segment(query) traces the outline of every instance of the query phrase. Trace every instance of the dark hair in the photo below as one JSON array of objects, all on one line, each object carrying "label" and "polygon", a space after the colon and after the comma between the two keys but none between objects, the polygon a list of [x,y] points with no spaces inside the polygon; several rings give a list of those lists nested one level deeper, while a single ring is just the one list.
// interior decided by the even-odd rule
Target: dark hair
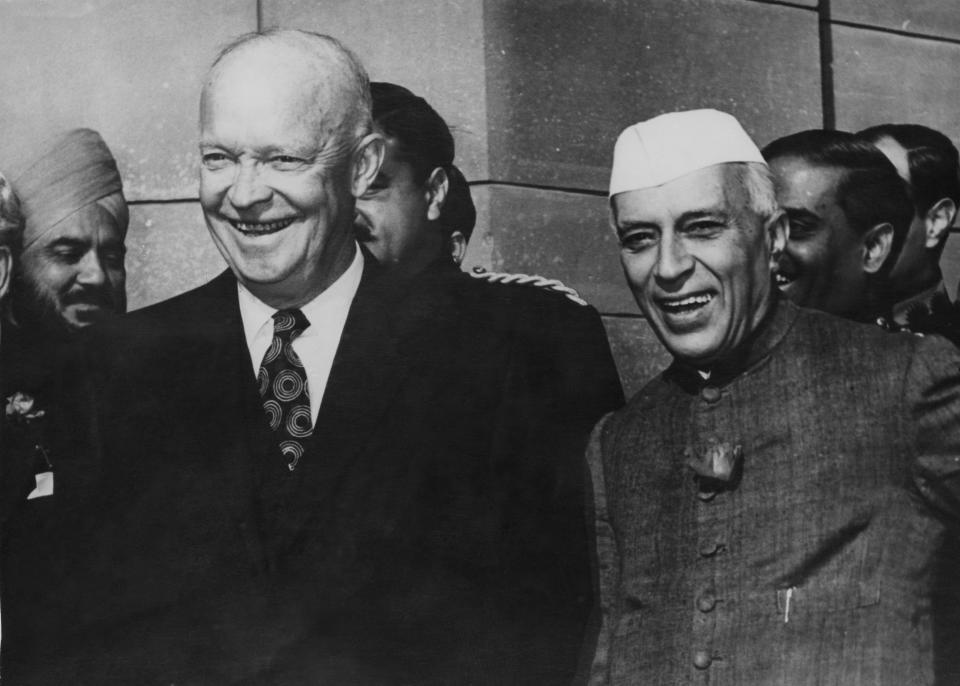
[{"label": "dark hair", "polygon": [[453,162],[455,151],[454,139],[445,121],[426,101],[402,86],[385,82],[370,83],[374,124],[395,141],[395,149],[399,157],[413,168],[415,182],[424,185],[435,168],[443,168],[449,180],[448,192],[440,214],[439,224],[445,238],[459,230],[468,241],[476,221],[476,211],[466,179]]},{"label": "dark hair", "polygon": [[887,272],[895,262],[913,217],[913,206],[905,183],[890,160],[872,144],[848,132],[821,130],[808,130],[780,138],[767,145],[761,152],[768,163],[777,158],[794,157],[816,166],[838,169],[843,173],[836,190],[837,201],[852,228],[861,235],[877,224],[890,223],[894,231],[891,255],[885,263],[883,271]]},{"label": "dark hair", "polygon": [[933,129],[918,124],[883,124],[865,129],[856,135],[875,144],[887,136],[905,148],[909,171],[909,185],[917,214],[922,216],[939,200],[947,197],[960,207],[960,156],[957,149],[947,136]]}]

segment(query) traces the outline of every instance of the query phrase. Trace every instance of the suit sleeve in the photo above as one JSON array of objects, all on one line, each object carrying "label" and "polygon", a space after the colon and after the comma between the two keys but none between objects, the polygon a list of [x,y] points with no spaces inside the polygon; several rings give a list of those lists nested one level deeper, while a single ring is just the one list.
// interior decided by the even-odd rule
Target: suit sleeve
[{"label": "suit sleeve", "polygon": [[577,306],[559,333],[558,366],[561,373],[562,384],[561,393],[567,400],[567,419],[582,427],[584,436],[603,415],[624,406],[624,395],[620,379],[613,359],[606,332],[598,312],[592,307]]},{"label": "suit sleeve", "polygon": [[928,336],[919,342],[906,377],[906,395],[916,428],[917,458],[914,466],[914,481],[922,497],[941,519],[956,532],[960,532],[960,352],[949,342],[937,336]]}]

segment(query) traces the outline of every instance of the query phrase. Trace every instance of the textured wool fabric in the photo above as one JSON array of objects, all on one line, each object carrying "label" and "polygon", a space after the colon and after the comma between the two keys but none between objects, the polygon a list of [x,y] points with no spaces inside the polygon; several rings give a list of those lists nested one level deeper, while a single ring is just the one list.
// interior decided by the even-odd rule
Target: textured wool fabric
[{"label": "textured wool fabric", "polygon": [[[48,142],[40,154],[15,180],[14,186],[21,200],[25,216],[24,249],[65,218],[88,204],[122,191],[122,184],[115,160],[100,135],[95,131],[88,129],[73,129]],[[123,203],[115,202],[105,205],[107,210],[116,215]]]},{"label": "textured wool fabric", "polygon": [[[800,684],[893,685],[934,683],[934,640],[940,648],[956,636],[934,635],[937,607],[931,599],[946,589],[934,588],[939,555],[958,528],[960,481],[960,354],[942,338],[889,333],[781,302],[737,364],[705,380],[676,363],[596,428],[588,453],[594,481],[603,616],[603,626],[592,672],[592,684],[682,684],[793,686]],[[742,474],[730,487],[705,487],[684,462],[724,447],[742,452]],[[956,650],[936,655],[941,670],[953,670],[960,655]]]}]

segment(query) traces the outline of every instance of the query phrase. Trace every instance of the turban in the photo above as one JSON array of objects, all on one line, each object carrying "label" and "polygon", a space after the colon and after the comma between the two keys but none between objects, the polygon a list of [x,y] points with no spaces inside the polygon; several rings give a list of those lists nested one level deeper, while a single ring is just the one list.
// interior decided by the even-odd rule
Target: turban
[{"label": "turban", "polygon": [[[25,218],[24,249],[33,243],[65,218],[87,205],[122,191],[122,182],[113,156],[98,133],[89,129],[74,129],[49,142],[40,156],[22,171],[14,184],[21,201]],[[111,206],[106,209],[116,216],[116,207]]]},{"label": "turban", "polygon": [[765,162],[758,148],[733,116],[713,109],[704,109],[664,114],[629,127],[622,132],[615,145],[609,192],[610,196],[627,191],[649,188],[661,185],[695,171],[718,164],[732,162]]}]

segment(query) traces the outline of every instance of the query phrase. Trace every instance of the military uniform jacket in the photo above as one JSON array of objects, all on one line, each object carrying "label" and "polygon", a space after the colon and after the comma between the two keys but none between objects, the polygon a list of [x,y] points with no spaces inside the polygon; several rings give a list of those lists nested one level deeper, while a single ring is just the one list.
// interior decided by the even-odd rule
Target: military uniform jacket
[{"label": "military uniform jacket", "polygon": [[[588,452],[595,484],[604,620],[592,675],[594,684],[648,684],[896,686],[933,683],[936,661],[944,683],[956,683],[957,647],[943,648],[960,628],[937,626],[935,612],[943,574],[938,568],[942,547],[956,531],[960,489],[960,357],[944,339],[891,333],[780,302],[737,359],[707,379],[676,363],[597,427]],[[718,456],[732,458],[738,465],[725,485],[696,476],[687,462]],[[960,575],[956,566],[945,575]]]},{"label": "military uniform jacket", "polygon": [[539,289],[481,284],[459,273],[397,289],[368,262],[345,326],[312,437],[295,472],[290,472],[266,423],[240,321],[236,281],[229,272],[200,288],[94,331],[83,348],[78,405],[92,449],[55,463],[58,490],[43,513],[29,500],[8,531],[4,571],[4,681],[13,684],[565,684],[574,672],[592,599],[581,458],[591,427],[603,414],[622,404],[622,392],[596,311]]}]

